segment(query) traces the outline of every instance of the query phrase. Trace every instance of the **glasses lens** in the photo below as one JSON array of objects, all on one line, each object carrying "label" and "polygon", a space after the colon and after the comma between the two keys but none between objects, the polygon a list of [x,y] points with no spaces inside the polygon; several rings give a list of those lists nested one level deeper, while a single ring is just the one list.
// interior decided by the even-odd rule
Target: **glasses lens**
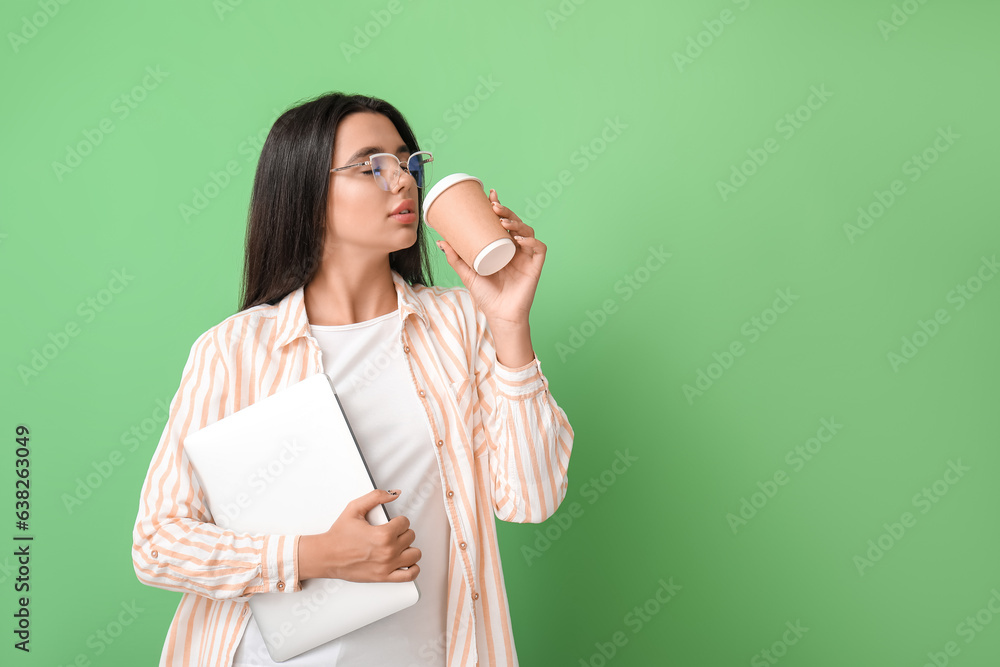
[{"label": "glasses lens", "polygon": [[398,175],[399,167],[399,162],[395,157],[383,154],[374,156],[370,159],[372,172],[376,182],[380,188],[387,191],[391,189],[391,184],[395,184]]},{"label": "glasses lens", "polygon": [[418,152],[410,156],[408,163],[408,167],[409,171],[416,181],[418,187],[425,188],[430,180],[432,164],[431,155],[425,152]]}]

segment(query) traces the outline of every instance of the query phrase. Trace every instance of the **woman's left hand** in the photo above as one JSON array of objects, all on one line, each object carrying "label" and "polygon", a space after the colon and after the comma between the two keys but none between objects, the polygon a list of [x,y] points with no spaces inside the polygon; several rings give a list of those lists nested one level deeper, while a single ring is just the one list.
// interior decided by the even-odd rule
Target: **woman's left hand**
[{"label": "woman's left hand", "polygon": [[534,230],[509,209],[499,203],[495,190],[491,189],[490,196],[494,212],[501,217],[501,223],[512,235],[516,248],[514,256],[504,268],[489,276],[481,276],[461,258],[447,242],[441,241],[437,244],[445,253],[447,259],[488,319],[492,328],[500,326],[515,327],[528,324],[528,316],[544,261],[546,245],[534,237]]}]

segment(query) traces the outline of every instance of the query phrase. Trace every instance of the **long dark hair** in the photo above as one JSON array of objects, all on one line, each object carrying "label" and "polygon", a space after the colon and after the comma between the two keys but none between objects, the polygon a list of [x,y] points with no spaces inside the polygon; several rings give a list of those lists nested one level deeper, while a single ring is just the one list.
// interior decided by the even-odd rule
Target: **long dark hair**
[{"label": "long dark hair", "polygon": [[[389,118],[411,153],[419,150],[414,134],[402,114],[385,100],[357,94],[329,93],[288,109],[274,123],[264,143],[254,179],[247,225],[240,311],[266,302],[272,305],[309,282],[320,268],[324,248],[326,208],[335,133],[340,121],[349,114],[357,112],[377,112]],[[411,284],[429,285],[432,281],[422,209],[424,192],[422,187],[418,195],[417,241],[409,248],[389,253],[390,267]]]}]

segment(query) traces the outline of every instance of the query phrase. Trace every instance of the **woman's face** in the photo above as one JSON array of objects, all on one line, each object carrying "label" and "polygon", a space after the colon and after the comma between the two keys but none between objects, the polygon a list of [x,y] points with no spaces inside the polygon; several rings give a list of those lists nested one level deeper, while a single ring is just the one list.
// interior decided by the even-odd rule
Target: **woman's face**
[{"label": "woman's face", "polygon": [[[413,177],[404,171],[394,184],[390,178],[390,190],[386,191],[379,187],[371,172],[371,165],[366,165],[331,173],[326,212],[327,248],[383,256],[391,252],[411,247],[416,241],[418,220],[418,188]],[[355,112],[341,119],[334,137],[333,168],[366,161],[372,153],[392,153],[405,164],[410,154],[398,132],[387,116],[372,112]],[[403,202],[414,215],[394,217],[390,214]]]}]

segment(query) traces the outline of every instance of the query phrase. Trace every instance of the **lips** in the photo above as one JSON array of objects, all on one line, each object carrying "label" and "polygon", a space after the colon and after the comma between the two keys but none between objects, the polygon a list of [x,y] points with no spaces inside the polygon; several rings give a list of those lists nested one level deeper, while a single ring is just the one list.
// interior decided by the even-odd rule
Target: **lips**
[{"label": "lips", "polygon": [[411,199],[407,199],[398,204],[395,209],[393,209],[389,215],[394,216],[401,214],[405,210],[412,214],[416,214],[416,202]]},{"label": "lips", "polygon": [[[405,224],[411,224],[416,222],[418,218],[416,210],[416,202],[410,198],[400,203],[389,215],[399,222]],[[403,211],[409,211],[404,214]]]}]

